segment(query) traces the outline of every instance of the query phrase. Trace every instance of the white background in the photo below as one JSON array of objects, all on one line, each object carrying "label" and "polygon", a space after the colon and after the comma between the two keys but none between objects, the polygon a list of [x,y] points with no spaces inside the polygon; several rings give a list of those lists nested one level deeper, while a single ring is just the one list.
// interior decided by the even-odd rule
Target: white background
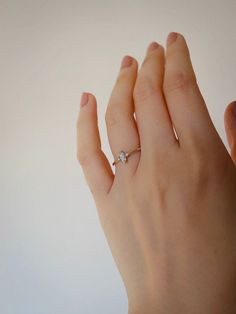
[{"label": "white background", "polygon": [[104,115],[108,100],[117,75],[122,57],[127,54],[132,55],[141,63],[149,43],[155,40],[164,45],[169,31],[181,32],[187,40],[200,87],[215,125],[225,143],[223,116],[226,105],[236,97],[236,57],[235,24],[236,0],[160,1],[86,1],[64,0],[56,1],[0,0],[0,208],[0,314],[116,314],[127,313],[127,300],[123,283],[117,270],[99,222],[95,205],[76,158],[76,123],[81,93],[86,90],[97,96],[99,120],[103,147],[111,163],[112,159],[106,135]]}]

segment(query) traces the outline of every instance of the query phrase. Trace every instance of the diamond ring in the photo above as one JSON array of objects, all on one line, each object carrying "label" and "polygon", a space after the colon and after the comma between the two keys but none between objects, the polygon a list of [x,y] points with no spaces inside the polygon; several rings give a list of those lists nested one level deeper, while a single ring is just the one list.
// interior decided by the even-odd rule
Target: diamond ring
[{"label": "diamond ring", "polygon": [[141,147],[139,147],[129,152],[121,151],[120,152],[117,159],[113,161],[115,162],[112,163],[112,165],[116,165],[117,163],[121,161],[122,163],[126,163],[128,161],[128,157],[132,154],[141,150]]}]

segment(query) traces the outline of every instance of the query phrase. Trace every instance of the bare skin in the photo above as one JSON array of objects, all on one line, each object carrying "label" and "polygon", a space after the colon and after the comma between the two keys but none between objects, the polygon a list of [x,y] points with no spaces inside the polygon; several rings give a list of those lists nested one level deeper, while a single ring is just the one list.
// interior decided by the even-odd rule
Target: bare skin
[{"label": "bare skin", "polygon": [[[225,127],[231,150],[229,154],[213,124],[198,86],[185,39],[181,34],[172,33],[168,36],[166,49],[160,45],[150,43],[147,53],[139,71],[137,61],[132,57],[132,64],[128,65],[129,58],[125,58],[114,87],[106,111],[106,121],[108,138],[114,158],[118,156],[120,150],[129,151],[141,145],[141,151],[130,156],[126,164],[118,162],[114,174],[109,162],[101,149],[101,144],[97,122],[97,107],[96,98],[89,92],[87,104],[81,107],[77,123],[77,157],[82,167],[87,182],[92,193],[98,210],[99,218],[112,253],[126,288],[129,306],[129,314],[176,314],[182,313],[221,314],[236,313],[236,138],[236,120],[233,116],[234,103],[229,104],[225,112]],[[177,133],[176,138],[172,125]]]}]

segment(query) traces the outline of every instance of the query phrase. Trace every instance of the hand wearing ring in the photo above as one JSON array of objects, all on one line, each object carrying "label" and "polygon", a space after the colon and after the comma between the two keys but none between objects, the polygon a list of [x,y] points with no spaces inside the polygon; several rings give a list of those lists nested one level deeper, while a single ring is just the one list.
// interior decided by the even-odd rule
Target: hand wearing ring
[{"label": "hand wearing ring", "polygon": [[129,314],[179,313],[184,314],[196,313],[207,314],[220,313],[229,314],[236,313],[236,231],[236,130],[236,119],[232,118],[236,105],[232,103],[228,106],[226,116],[227,135],[230,143],[231,157],[217,132],[199,88],[191,61],[188,47],[185,39],[180,33],[170,33],[167,40],[166,49],[155,41],[149,45],[139,71],[137,59],[127,56],[123,59],[118,77],[110,97],[105,115],[108,138],[115,166],[114,173],[109,161],[102,150],[97,121],[97,105],[95,95],[88,93],[83,94],[77,126],[78,138],[78,158],[95,201],[100,221],[113,256],[127,291]]}]

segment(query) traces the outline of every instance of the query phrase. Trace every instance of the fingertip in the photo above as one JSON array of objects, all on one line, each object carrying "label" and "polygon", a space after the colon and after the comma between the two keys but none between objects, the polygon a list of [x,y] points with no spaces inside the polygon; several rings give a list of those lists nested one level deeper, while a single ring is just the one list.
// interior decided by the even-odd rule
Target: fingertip
[{"label": "fingertip", "polygon": [[87,92],[83,92],[81,96],[80,107],[81,108],[85,106],[88,102],[89,98],[89,94]]},{"label": "fingertip", "polygon": [[[84,92],[83,94],[82,92],[80,107],[78,118],[79,119],[83,119],[87,116],[95,116],[95,119],[97,119],[97,103],[96,98],[92,93],[88,92]],[[81,104],[82,102],[82,106]]]},{"label": "fingertip", "polygon": [[185,54],[188,58],[190,61],[190,51],[187,42],[186,38],[180,33],[175,32],[171,32],[168,36],[166,42],[166,56],[171,55],[178,53]]},{"label": "fingertip", "polygon": [[167,48],[173,44],[173,43],[178,42],[181,40],[183,40],[185,43],[186,45],[186,40],[183,34],[178,32],[170,32],[167,37],[166,42],[166,46]]},{"label": "fingertip", "polygon": [[134,67],[134,64],[137,69],[139,67],[139,63],[136,58],[133,57],[133,65]]},{"label": "fingertip", "polygon": [[231,102],[227,105],[227,106],[224,112],[224,119],[227,121],[231,120],[236,122],[236,102],[235,100]]},{"label": "fingertip", "polygon": [[227,105],[224,111],[224,122],[226,122],[230,113],[230,105],[231,103]]},{"label": "fingertip", "polygon": [[96,98],[92,93],[88,92],[82,92],[80,102],[80,108],[87,107],[88,104],[91,103],[95,103],[96,105]]},{"label": "fingertip", "polygon": [[236,122],[236,102],[235,100],[231,106],[231,112],[234,119]]},{"label": "fingertip", "polygon": [[138,62],[134,57],[129,55],[125,55],[122,60],[121,62],[119,74],[124,71],[122,70],[125,69],[125,71],[130,68],[131,71],[133,71],[137,70],[138,66]]},{"label": "fingertip", "polygon": [[[78,132],[85,126],[83,125],[91,124],[96,126],[98,121],[97,112],[97,102],[95,97],[92,93],[88,92],[83,92],[81,96],[81,100],[79,113],[78,114],[76,123],[77,131]],[[81,105],[82,102],[82,107]]]},{"label": "fingertip", "polygon": [[166,46],[167,48],[171,46],[169,45],[171,45],[177,40],[178,34],[177,32],[170,32],[167,37],[166,42]]}]

